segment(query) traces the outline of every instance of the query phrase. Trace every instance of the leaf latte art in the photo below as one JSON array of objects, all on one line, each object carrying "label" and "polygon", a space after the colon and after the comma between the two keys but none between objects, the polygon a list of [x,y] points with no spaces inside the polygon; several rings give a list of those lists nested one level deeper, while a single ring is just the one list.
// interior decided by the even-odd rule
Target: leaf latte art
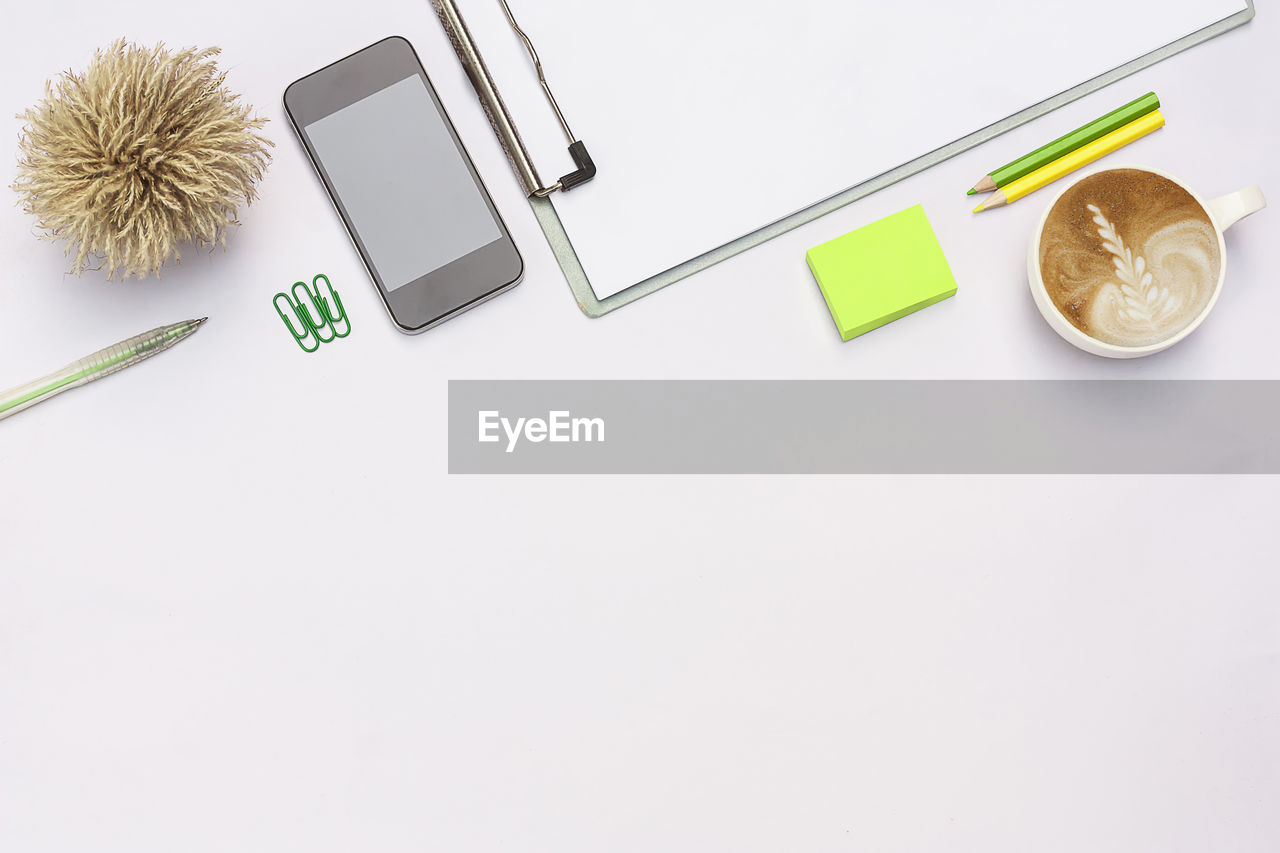
[{"label": "leaf latte art", "polygon": [[1191,195],[1175,183],[1152,173],[1128,169],[1097,173],[1071,188],[1054,206],[1046,220],[1040,250],[1041,271],[1047,292],[1060,312],[1076,327],[1097,340],[1120,346],[1143,346],[1167,340],[1188,326],[1207,307],[1217,283],[1221,262],[1217,232],[1205,211]]}]

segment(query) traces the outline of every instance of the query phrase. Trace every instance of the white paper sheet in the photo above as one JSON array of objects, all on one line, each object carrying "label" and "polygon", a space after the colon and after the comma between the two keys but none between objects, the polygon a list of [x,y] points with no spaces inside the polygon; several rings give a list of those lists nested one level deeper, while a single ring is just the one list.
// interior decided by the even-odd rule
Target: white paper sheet
[{"label": "white paper sheet", "polygon": [[[588,0],[511,0],[513,12],[540,52],[551,84],[573,129],[587,144],[600,170],[594,182],[554,200],[597,295],[608,295],[959,138],[1246,8],[1243,0],[1051,0],[1030,5],[1016,0],[974,0],[914,13],[909,5],[863,1],[794,0],[782,6],[767,1],[657,0],[640,4],[601,4]],[[494,1],[468,0],[459,4],[546,183],[571,170],[563,136],[538,88],[529,60]],[[991,144],[992,169],[1021,153]],[[1121,85],[1115,87],[1115,107],[1143,93]],[[592,21],[593,37],[563,23],[575,20]],[[1071,129],[1045,120],[1046,138]]]}]

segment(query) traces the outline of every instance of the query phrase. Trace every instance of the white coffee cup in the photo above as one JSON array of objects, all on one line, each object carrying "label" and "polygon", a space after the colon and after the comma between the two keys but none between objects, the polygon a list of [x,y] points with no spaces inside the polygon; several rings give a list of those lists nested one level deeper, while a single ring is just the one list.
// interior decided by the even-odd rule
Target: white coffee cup
[{"label": "white coffee cup", "polygon": [[[1217,302],[1226,275],[1226,249],[1223,234],[1235,222],[1265,207],[1266,203],[1260,188],[1254,185],[1206,202],[1183,180],[1160,169],[1142,164],[1124,164],[1092,170],[1067,183],[1046,206],[1031,239],[1028,256],[1028,280],[1035,303],[1048,324],[1063,338],[1080,349],[1101,356],[1113,358],[1134,358],[1159,352],[1179,342],[1199,327]],[[1061,197],[1079,182],[1099,173],[1118,169],[1134,169],[1156,174],[1180,186],[1204,209],[1216,232],[1220,259],[1217,280],[1207,304],[1191,322],[1168,338],[1142,346],[1123,346],[1098,340],[1075,326],[1062,314],[1046,290],[1041,272],[1040,257],[1041,239],[1050,213]]]}]

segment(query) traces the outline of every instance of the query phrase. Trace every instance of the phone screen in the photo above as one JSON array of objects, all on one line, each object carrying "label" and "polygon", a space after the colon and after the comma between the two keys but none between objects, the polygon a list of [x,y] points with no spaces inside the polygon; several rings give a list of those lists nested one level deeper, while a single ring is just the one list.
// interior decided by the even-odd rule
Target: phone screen
[{"label": "phone screen", "polygon": [[356,231],[387,291],[394,291],[504,236],[422,79],[416,73],[305,126],[305,132],[345,209],[352,228]]}]

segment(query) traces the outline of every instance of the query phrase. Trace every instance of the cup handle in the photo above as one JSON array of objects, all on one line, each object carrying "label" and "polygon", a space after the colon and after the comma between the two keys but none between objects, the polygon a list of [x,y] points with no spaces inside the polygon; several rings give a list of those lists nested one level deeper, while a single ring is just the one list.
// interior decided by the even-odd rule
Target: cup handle
[{"label": "cup handle", "polygon": [[1266,201],[1259,186],[1254,185],[1209,201],[1207,206],[1210,214],[1220,230],[1224,231],[1241,219],[1266,207]]}]

